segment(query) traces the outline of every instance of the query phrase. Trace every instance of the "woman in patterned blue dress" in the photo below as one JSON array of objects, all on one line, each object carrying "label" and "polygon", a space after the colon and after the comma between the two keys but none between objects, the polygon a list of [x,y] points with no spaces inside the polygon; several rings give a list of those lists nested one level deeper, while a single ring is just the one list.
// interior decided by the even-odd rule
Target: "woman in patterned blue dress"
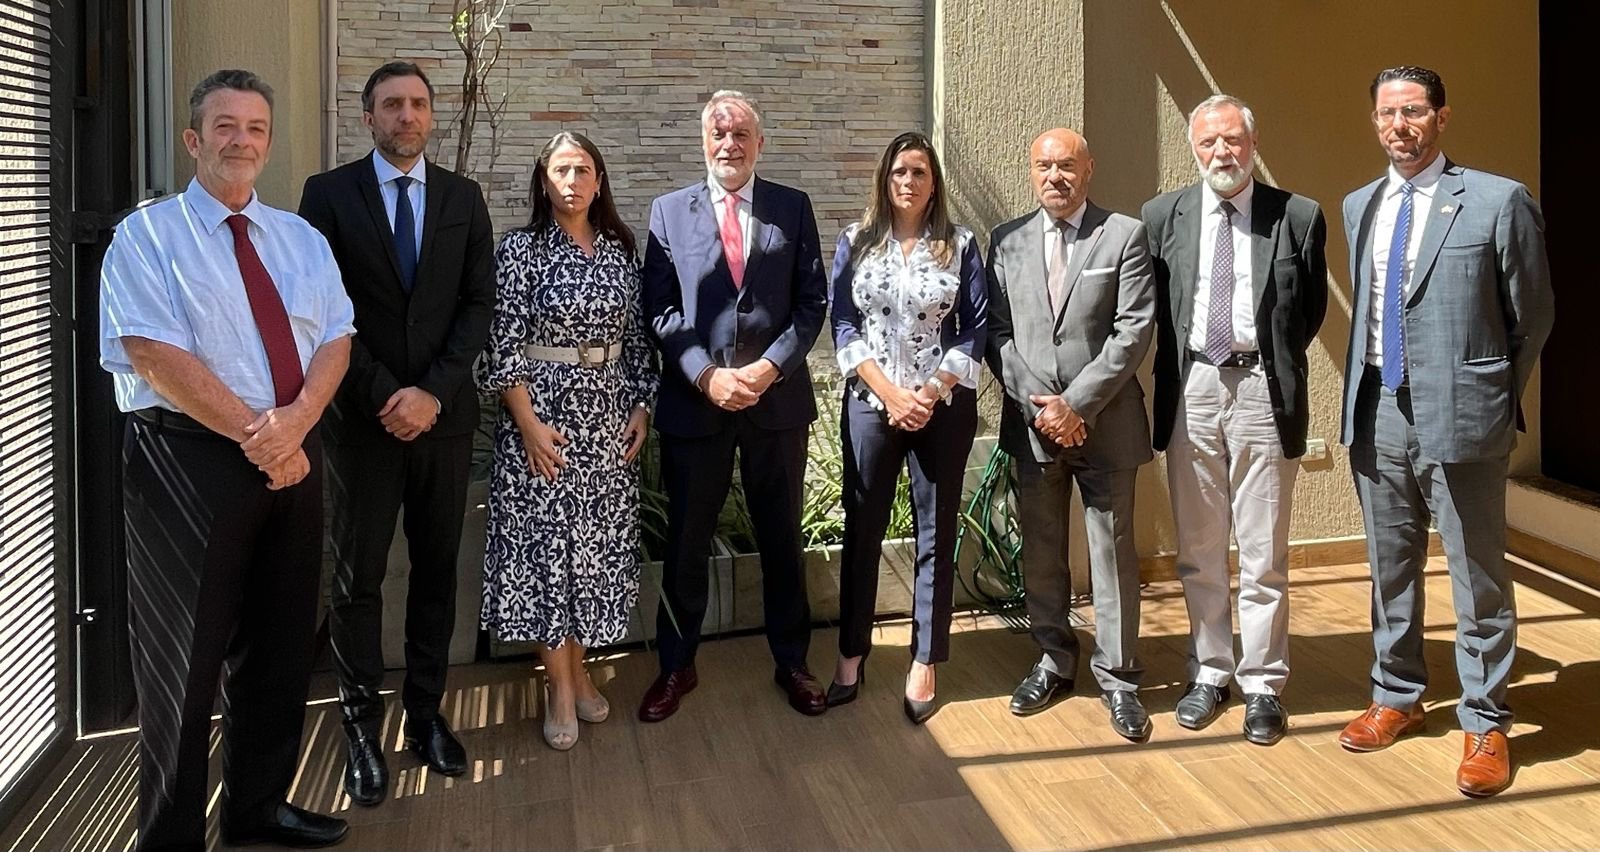
[{"label": "woman in patterned blue dress", "polygon": [[881,550],[901,470],[909,467],[916,536],[912,661],[905,685],[904,712],[913,723],[920,724],[936,711],[934,665],[947,659],[952,607],[956,526],[967,460],[977,426],[975,391],[986,337],[988,289],[974,234],[949,219],[942,172],[936,152],[923,134],[905,132],[891,142],[880,161],[863,219],[841,233],[833,265],[832,323],[838,364],[847,381],[841,424],[844,467],[845,538],[841,556],[839,658],[826,700],[831,707],[851,702],[857,694],[871,640]]},{"label": "woman in patterned blue dress", "polygon": [[504,641],[537,641],[549,684],[543,735],[551,746],[565,751],[577,742],[579,719],[596,723],[606,718],[610,708],[581,665],[585,648],[621,641],[637,598],[640,573],[638,454],[644,442],[659,375],[642,326],[638,253],[632,233],[618,216],[600,151],[582,134],[563,132],[552,138],[539,155],[532,182],[530,225],[507,234],[497,248],[497,303],[479,386],[501,398],[489,499],[482,623]]}]

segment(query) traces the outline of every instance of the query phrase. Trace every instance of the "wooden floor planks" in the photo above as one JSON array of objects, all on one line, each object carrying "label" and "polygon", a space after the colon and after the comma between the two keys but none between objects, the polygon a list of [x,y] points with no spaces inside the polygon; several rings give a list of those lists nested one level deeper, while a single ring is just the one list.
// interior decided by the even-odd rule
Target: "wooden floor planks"
[{"label": "wooden floor planks", "polygon": [[[1519,718],[1511,743],[1519,774],[1511,791],[1488,801],[1467,800],[1452,787],[1462,739],[1455,721],[1453,618],[1448,574],[1438,558],[1428,570],[1428,731],[1379,754],[1353,755],[1338,747],[1335,734],[1367,701],[1371,654],[1366,566],[1297,569],[1293,576],[1289,736],[1274,748],[1247,745],[1239,734],[1244,712],[1236,700],[1207,731],[1184,731],[1171,716],[1185,678],[1186,620],[1180,586],[1166,581],[1146,588],[1143,621],[1146,702],[1156,717],[1151,741],[1132,745],[1113,734],[1085,672],[1075,694],[1037,716],[1019,720],[1006,710],[1010,690],[1037,658],[1029,638],[991,617],[958,617],[949,662],[938,669],[942,710],[922,729],[901,716],[899,693],[908,657],[905,625],[881,626],[860,700],[814,720],[792,712],[772,683],[765,642],[760,636],[706,643],[698,664],[701,682],[678,716],[657,726],[637,723],[632,713],[655,671],[652,653],[617,654],[590,663],[614,710],[604,725],[584,726],[578,747],[559,754],[541,742],[542,675],[526,661],[454,669],[445,709],[473,759],[467,775],[452,780],[430,774],[400,749],[398,702],[391,696],[384,737],[394,778],[391,798],[378,808],[354,808],[338,789],[343,747],[333,683],[319,676],[309,708],[296,802],[351,819],[347,849],[754,848],[1410,849],[1471,848],[1580,849],[1600,846],[1600,612],[1596,594],[1535,566],[1519,565],[1520,649],[1509,699]],[[0,840],[9,849],[125,849],[133,839],[134,736],[126,733],[79,742]],[[813,638],[811,664],[824,681],[830,673],[836,634],[820,629]],[[1079,631],[1087,654],[1093,630]],[[213,780],[221,767],[213,747]]]}]

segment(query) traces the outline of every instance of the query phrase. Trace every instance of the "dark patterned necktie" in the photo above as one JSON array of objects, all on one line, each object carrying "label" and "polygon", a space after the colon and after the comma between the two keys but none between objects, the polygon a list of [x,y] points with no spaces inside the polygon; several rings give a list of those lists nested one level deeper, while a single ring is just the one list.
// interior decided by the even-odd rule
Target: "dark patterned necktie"
[{"label": "dark patterned necktie", "polygon": [[241,214],[234,214],[225,219],[233,235],[237,262],[254,319],[264,346],[275,391],[276,404],[280,407],[290,404],[295,400],[303,384],[303,376],[299,356],[288,317],[282,299],[248,235],[248,218]]},{"label": "dark patterned necktie", "polygon": [[1222,201],[1219,208],[1223,219],[1218,228],[1210,281],[1210,291],[1205,354],[1212,364],[1222,364],[1231,356],[1233,337],[1232,319],[1235,276],[1232,218],[1236,210],[1230,202]]}]

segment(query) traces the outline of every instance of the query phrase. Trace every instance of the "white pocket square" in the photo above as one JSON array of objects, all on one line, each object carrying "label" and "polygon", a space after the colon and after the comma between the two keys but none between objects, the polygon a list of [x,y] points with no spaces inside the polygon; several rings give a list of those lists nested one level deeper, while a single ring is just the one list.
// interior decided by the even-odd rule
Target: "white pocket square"
[{"label": "white pocket square", "polygon": [[1087,269],[1083,271],[1082,275],[1108,274],[1116,271],[1116,266],[1106,267]]}]

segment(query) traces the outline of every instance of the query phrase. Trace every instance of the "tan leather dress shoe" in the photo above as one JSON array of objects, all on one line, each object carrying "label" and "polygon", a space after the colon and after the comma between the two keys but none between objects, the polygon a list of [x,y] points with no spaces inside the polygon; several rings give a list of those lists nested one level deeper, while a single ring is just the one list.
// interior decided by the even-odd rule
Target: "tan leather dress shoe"
[{"label": "tan leather dress shoe", "polygon": [[1457,773],[1457,785],[1461,792],[1469,796],[1478,797],[1493,796],[1510,786],[1511,776],[1508,740],[1502,732],[1492,731],[1484,734],[1466,733],[1464,743],[1463,758]]},{"label": "tan leather dress shoe", "polygon": [[1367,752],[1381,750],[1393,744],[1399,737],[1422,730],[1425,725],[1425,716],[1420,704],[1404,711],[1373,703],[1366,712],[1345,727],[1338,738],[1343,748],[1358,752]]}]

